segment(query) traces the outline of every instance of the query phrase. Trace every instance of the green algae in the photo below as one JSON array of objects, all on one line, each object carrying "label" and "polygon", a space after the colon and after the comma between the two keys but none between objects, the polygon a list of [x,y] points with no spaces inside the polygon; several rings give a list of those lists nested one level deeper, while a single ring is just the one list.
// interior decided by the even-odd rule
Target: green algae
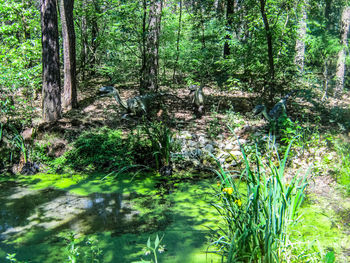
[{"label": "green algae", "polygon": [[[181,182],[170,185],[170,189],[164,188],[169,192],[160,194],[159,175],[145,175],[141,177],[132,177],[128,175],[119,176],[115,178],[105,178],[101,175],[89,176],[77,176],[73,177],[65,175],[40,174],[32,177],[21,177],[19,181],[22,186],[26,186],[32,193],[32,198],[39,200],[32,204],[31,210],[43,213],[43,209],[37,209],[37,205],[55,202],[55,192],[60,198],[63,193],[77,194],[86,196],[98,192],[102,195],[112,193],[120,193],[126,199],[130,200],[130,206],[125,209],[136,209],[138,213],[135,221],[121,227],[115,226],[115,229],[95,230],[85,233],[81,233],[80,237],[86,234],[91,237],[95,237],[98,241],[98,245],[103,252],[103,262],[131,262],[145,257],[142,252],[142,248],[146,243],[148,237],[157,233],[166,235],[163,240],[167,250],[164,254],[160,255],[161,262],[208,262],[219,262],[219,258],[215,255],[206,253],[208,246],[208,226],[214,226],[217,221],[217,216],[215,210],[210,204],[210,200],[213,196],[212,190],[214,183],[208,179],[196,182]],[[60,233],[68,231],[74,219],[54,228],[35,227],[36,221],[32,226],[21,233],[6,240],[0,244],[0,258],[4,259],[7,253],[16,253],[18,260],[34,262],[64,262],[67,258],[66,248],[68,240],[61,238]],[[53,198],[40,201],[39,195],[51,193]],[[83,242],[79,246],[83,249],[87,245]],[[20,223],[29,225],[34,222]],[[16,201],[26,200],[22,197]],[[52,219],[41,218],[43,221]]]},{"label": "green algae", "polygon": [[110,193],[114,192],[123,193],[130,193],[134,192],[143,193],[149,193],[150,191],[155,194],[154,184],[157,182],[157,176],[153,174],[146,174],[141,178],[137,178],[130,174],[122,174],[115,177],[107,177],[103,174],[86,175],[74,174],[76,175],[66,174],[49,174],[41,173],[30,177],[20,176],[20,182],[29,186],[30,188],[39,190],[49,187],[53,187],[71,192],[80,195],[88,195],[92,193]]}]

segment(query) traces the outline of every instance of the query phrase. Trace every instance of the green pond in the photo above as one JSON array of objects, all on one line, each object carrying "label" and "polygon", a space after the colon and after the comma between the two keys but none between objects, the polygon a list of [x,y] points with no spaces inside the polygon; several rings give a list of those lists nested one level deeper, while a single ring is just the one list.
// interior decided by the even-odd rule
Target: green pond
[{"label": "green pond", "polygon": [[[84,236],[96,238],[98,247],[102,250],[102,262],[131,262],[151,258],[144,255],[143,249],[149,236],[153,241],[156,235],[164,236],[162,242],[167,250],[159,256],[160,262],[221,262],[217,255],[206,253],[208,247],[209,227],[215,227],[218,221],[218,217],[210,203],[213,197],[216,178],[192,180],[175,180],[169,183],[154,175],[138,176],[123,175],[116,178],[103,178],[102,174],[93,177],[40,174],[35,176],[23,177],[15,181],[6,181],[0,182],[0,200],[1,204],[0,219],[0,262],[5,261],[7,253],[16,253],[17,260],[28,262],[67,262],[67,239],[68,233],[73,232],[76,238],[83,240]],[[83,241],[79,246],[85,246]]]},{"label": "green pond", "polygon": [[[0,262],[10,262],[5,259],[8,253],[16,253],[17,260],[28,262],[69,262],[67,252],[69,232],[75,234],[77,246],[85,249],[87,237],[93,237],[102,254],[100,262],[130,263],[142,259],[151,260],[150,256],[145,256],[143,250],[149,237],[154,240],[156,235],[164,236],[162,243],[166,248],[165,252],[159,255],[159,263],[182,263],[221,262],[221,258],[214,254],[205,252],[213,248],[208,247],[210,234],[209,228],[217,228],[220,223],[220,217],[210,203],[215,200],[216,178],[199,175],[189,175],[185,177],[175,177],[170,180],[162,180],[159,176],[149,174],[132,176],[128,174],[115,177],[107,177],[98,174],[93,176],[45,174],[40,174],[33,176],[20,177],[15,180],[0,180]],[[350,262],[350,242],[348,228],[340,227],[340,223],[347,220],[343,225],[348,225],[350,202],[343,202],[345,209],[340,215],[329,205],[329,200],[309,195],[301,210],[299,222],[291,230],[291,239],[294,256],[293,262],[308,262],[308,255],[319,255],[315,258],[321,258],[329,251],[334,251],[337,262]]]}]

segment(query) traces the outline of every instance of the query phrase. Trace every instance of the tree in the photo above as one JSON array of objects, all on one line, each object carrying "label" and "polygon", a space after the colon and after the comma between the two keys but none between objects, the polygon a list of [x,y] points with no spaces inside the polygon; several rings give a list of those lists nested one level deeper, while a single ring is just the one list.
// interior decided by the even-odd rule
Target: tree
[{"label": "tree", "polygon": [[58,30],[57,19],[56,0],[41,0],[41,17],[42,39],[42,65],[43,69],[42,76],[42,96],[43,120],[50,122],[57,120],[61,117],[61,99],[60,74],[59,51]]},{"label": "tree", "polygon": [[225,38],[226,40],[224,44],[224,53],[223,51],[224,58],[225,58],[230,55],[230,53],[229,40],[231,39],[232,31],[233,20],[234,8],[234,0],[227,0],[226,13],[226,19],[228,31],[231,33],[226,34]]},{"label": "tree", "polygon": [[305,3],[301,5],[301,17],[299,18],[298,27],[298,34],[296,42],[296,48],[295,46],[296,53],[294,61],[300,73],[303,73],[304,67],[305,46],[305,42],[307,25],[306,21],[307,19],[306,3]]},{"label": "tree", "polygon": [[158,61],[159,57],[158,56],[159,44],[160,30],[162,7],[162,0],[152,0],[150,4],[149,13],[148,29],[147,34],[143,31],[143,36],[147,35],[145,46],[143,50],[143,58],[141,70],[140,91],[141,94],[147,91],[158,91],[158,70],[159,66]]},{"label": "tree", "polygon": [[342,47],[338,54],[337,66],[336,71],[336,84],[335,91],[336,95],[342,94],[344,87],[345,63],[345,60],[348,47],[348,37],[350,22],[350,7],[346,6],[348,7],[345,7],[342,13],[341,22],[341,43]]},{"label": "tree", "polygon": [[265,0],[260,0],[260,10],[263,21],[263,22],[265,29],[266,39],[268,51],[268,55],[269,73],[269,77],[270,83],[268,93],[269,91],[269,100],[272,102],[274,96],[276,92],[274,83],[275,73],[274,59],[273,52],[273,35],[270,26],[267,13],[266,12],[266,7],[267,1]]},{"label": "tree", "polygon": [[74,0],[60,0],[60,10],[62,29],[63,46],[64,68],[64,84],[63,103],[63,107],[69,109],[73,108],[77,108],[77,99],[76,76],[76,60],[75,37],[75,32],[74,27],[73,16]]}]

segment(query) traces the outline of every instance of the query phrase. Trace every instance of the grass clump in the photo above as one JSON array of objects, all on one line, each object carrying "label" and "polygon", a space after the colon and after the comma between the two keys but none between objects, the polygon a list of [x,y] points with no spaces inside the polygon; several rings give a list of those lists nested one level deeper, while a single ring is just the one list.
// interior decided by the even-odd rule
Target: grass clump
[{"label": "grass clump", "polygon": [[[291,145],[290,143],[282,161],[281,159],[276,166],[270,159],[264,160],[256,150],[256,160],[254,165],[246,156],[242,148],[242,152],[245,164],[245,168],[242,172],[238,180],[232,179],[231,174],[220,168],[217,174],[220,180],[219,184],[220,188],[217,194],[218,200],[214,205],[223,220],[219,229],[215,231],[214,238],[211,245],[217,248],[212,252],[220,254],[225,262],[279,262],[284,255],[289,233],[288,231],[291,224],[296,220],[297,214],[304,197],[304,192],[306,185],[306,177],[300,178],[296,176],[289,182],[287,182],[284,175],[287,158],[290,150]],[[243,179],[246,186],[244,191],[240,190],[240,184]]]}]

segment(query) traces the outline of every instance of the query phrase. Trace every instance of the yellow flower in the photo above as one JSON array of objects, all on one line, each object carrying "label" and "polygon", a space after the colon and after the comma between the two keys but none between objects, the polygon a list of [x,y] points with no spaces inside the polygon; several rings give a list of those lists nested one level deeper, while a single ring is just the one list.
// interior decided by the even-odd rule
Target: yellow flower
[{"label": "yellow flower", "polygon": [[238,200],[235,200],[235,202],[240,208],[242,205],[242,201],[240,199],[236,199]]},{"label": "yellow flower", "polygon": [[220,181],[217,181],[217,186],[221,186],[221,185]]},{"label": "yellow flower", "polygon": [[233,191],[233,188],[231,187],[227,188],[225,188],[224,187],[223,192],[225,192],[230,195],[232,195]]}]

